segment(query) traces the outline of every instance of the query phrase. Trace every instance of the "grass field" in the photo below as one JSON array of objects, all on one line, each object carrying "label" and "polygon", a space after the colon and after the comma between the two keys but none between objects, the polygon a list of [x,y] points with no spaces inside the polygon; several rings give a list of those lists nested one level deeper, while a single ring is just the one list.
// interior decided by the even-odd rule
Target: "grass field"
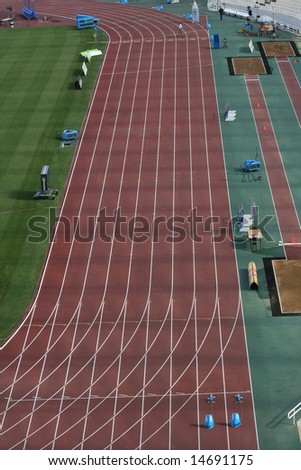
[{"label": "grass field", "polygon": [[[104,56],[93,58],[88,67],[89,71],[83,82],[83,90],[76,90],[74,84],[81,70],[82,60],[80,52],[86,49],[101,45],[103,53],[105,37],[100,34],[94,46],[88,43],[93,42],[92,30],[78,30],[74,27],[49,27],[0,30],[1,56],[0,78],[1,88],[0,97],[0,241],[0,341],[4,339],[18,321],[30,303],[44,258],[48,240],[40,243],[28,243],[27,238],[30,233],[28,222],[33,216],[37,215],[49,218],[50,207],[58,207],[74,151],[74,147],[61,149],[57,133],[65,128],[80,129],[99,68],[100,62]],[[40,189],[40,173],[43,165],[50,165],[50,186],[59,190],[58,196],[54,201],[33,199],[35,192]]]}]

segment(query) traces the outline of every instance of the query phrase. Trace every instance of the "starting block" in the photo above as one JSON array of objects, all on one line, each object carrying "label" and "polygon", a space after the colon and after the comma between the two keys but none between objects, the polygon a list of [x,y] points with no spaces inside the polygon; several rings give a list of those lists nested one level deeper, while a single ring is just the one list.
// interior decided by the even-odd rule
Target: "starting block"
[{"label": "starting block", "polygon": [[215,397],[211,392],[207,399],[207,401],[209,404],[214,403],[215,403]]},{"label": "starting block", "polygon": [[243,396],[241,396],[238,392],[235,396],[235,402],[238,404],[242,404],[243,402]]}]

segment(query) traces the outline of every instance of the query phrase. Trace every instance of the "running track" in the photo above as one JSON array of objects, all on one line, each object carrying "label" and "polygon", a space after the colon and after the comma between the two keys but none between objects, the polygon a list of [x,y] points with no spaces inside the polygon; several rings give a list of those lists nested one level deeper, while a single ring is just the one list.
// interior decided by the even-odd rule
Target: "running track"
[{"label": "running track", "polygon": [[[251,106],[263,157],[267,170],[268,179],[272,194],[276,214],[285,250],[291,251],[289,247],[293,238],[299,244],[301,240],[300,223],[298,215],[281,154],[267,105],[261,85],[259,76],[245,76],[245,80]],[[277,63],[279,68],[298,122],[300,123],[301,110],[300,101],[301,96],[300,91],[300,87],[288,58],[278,58]]]},{"label": "running track", "polygon": [[[210,47],[203,17],[200,26],[183,21],[187,37],[176,39],[177,21],[175,17],[154,11],[112,4],[64,2],[65,4],[39,1],[39,14],[58,14],[73,19],[78,12],[99,16],[110,39],[106,57],[82,129],[53,241],[50,246],[35,299],[20,328],[1,349],[1,449],[256,449],[258,445],[236,259],[230,238],[219,241],[220,228],[227,225],[230,213]],[[149,232],[143,241],[129,236],[121,243],[121,236],[129,230],[130,221],[148,221],[151,229],[155,220],[163,221],[154,228],[155,241]],[[125,223],[91,224],[87,232],[88,217],[95,222],[104,209],[109,217],[119,208]],[[202,238],[202,242],[190,236],[189,216],[195,207],[197,215],[208,222],[197,224],[197,236]],[[167,219],[174,222],[184,240],[165,240],[168,234]],[[211,430],[203,429],[204,418],[207,413],[214,413],[215,427]],[[229,425],[233,411],[241,414],[242,426],[236,429]],[[244,395],[244,405],[235,405],[235,393]],[[216,395],[216,404],[208,405],[207,399],[209,393]],[[91,237],[81,242],[78,236],[88,232]],[[76,221],[67,228],[66,220]]]}]

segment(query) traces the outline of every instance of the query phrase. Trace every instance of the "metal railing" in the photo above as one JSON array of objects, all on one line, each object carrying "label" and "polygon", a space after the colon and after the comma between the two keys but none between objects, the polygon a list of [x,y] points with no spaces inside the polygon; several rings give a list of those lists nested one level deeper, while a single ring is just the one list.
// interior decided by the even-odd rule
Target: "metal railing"
[{"label": "metal railing", "polygon": [[[260,12],[259,21],[261,15],[265,22],[268,17],[269,21],[274,24],[277,29],[301,36],[301,16],[299,15],[292,16],[292,15],[283,11],[275,9],[274,7],[268,8],[268,5],[264,6],[260,6],[260,8],[253,8],[253,14],[256,18]],[[236,8],[239,16],[239,11],[245,17],[247,11],[244,4],[244,8],[241,1],[237,0],[228,0],[226,4],[227,6],[226,11],[230,7]],[[213,11],[217,11],[222,5],[224,7],[225,3],[221,0],[216,0],[211,2],[207,1],[207,9]]]},{"label": "metal railing", "polygon": [[298,404],[292,409],[288,412],[287,417],[288,419],[292,419],[293,417],[293,422],[295,426],[295,417],[297,413],[301,411],[301,402]]}]

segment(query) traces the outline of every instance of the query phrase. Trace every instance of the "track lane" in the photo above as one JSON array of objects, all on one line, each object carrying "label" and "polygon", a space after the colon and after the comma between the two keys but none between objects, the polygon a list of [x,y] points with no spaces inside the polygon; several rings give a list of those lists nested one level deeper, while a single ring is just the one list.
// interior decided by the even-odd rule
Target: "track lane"
[{"label": "track lane", "polygon": [[[254,77],[246,78],[247,89],[261,147],[262,154],[268,171],[268,178],[272,193],[276,213],[282,237],[283,243],[290,243],[293,236],[296,240],[296,242],[300,242],[300,223],[291,191],[285,170],[282,158],[274,132],[272,122],[270,118],[260,82],[258,76]],[[260,108],[256,107],[258,102],[263,103]]]},{"label": "track lane", "polygon": [[299,125],[301,125],[301,107],[300,103],[301,95],[301,91],[299,81],[296,75],[291,62],[288,57],[284,57],[278,58],[276,56],[276,62],[281,74],[286,88]]}]

